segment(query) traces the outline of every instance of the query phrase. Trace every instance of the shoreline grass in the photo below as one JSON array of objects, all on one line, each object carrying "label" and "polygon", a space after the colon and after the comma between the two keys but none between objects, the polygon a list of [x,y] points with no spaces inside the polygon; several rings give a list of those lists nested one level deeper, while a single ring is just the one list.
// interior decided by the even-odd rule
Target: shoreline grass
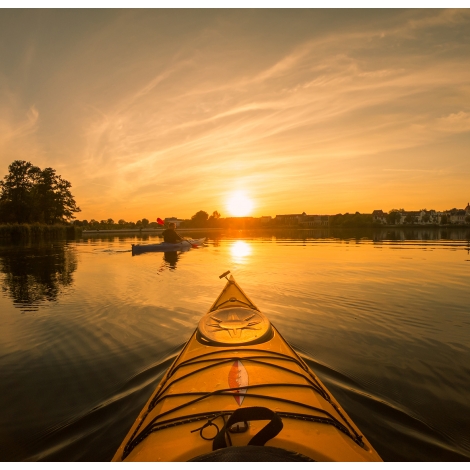
[{"label": "shoreline grass", "polygon": [[0,225],[0,239],[15,241],[35,239],[66,239],[75,238],[81,235],[83,229],[70,225],[57,224],[51,225],[35,223],[36,224],[4,224]]}]

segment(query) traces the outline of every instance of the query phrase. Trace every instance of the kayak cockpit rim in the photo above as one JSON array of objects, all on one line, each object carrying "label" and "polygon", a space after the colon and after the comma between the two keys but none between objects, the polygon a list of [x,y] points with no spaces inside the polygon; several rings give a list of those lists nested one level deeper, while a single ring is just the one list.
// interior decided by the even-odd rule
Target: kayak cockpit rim
[{"label": "kayak cockpit rim", "polygon": [[[256,348],[232,348],[223,352],[234,352],[233,356],[221,358],[216,356],[221,351],[214,351],[181,363],[169,370],[165,382],[149,403],[145,413],[134,432],[124,447],[122,457],[123,461],[138,444],[151,434],[175,426],[202,421],[206,419],[210,422],[221,416],[224,420],[237,410],[221,410],[192,414],[186,414],[175,418],[161,419],[175,412],[216,396],[232,396],[239,391],[239,387],[234,387],[219,389],[206,393],[192,390],[184,393],[176,394],[167,393],[178,381],[183,381],[190,376],[224,364],[230,364],[237,360],[242,360],[246,363],[263,364],[297,376],[306,380],[304,384],[290,382],[289,386],[296,389],[310,389],[319,395],[332,406],[341,418],[343,422],[324,409],[293,400],[260,393],[253,393],[254,390],[267,389],[285,386],[285,383],[267,383],[248,385],[244,386],[244,395],[268,401],[275,403],[294,405],[305,409],[304,413],[280,411],[276,413],[282,418],[313,422],[333,426],[362,448],[364,444],[362,437],[355,429],[332,401],[329,394],[323,388],[316,378],[310,374],[308,368],[301,359],[284,354],[275,353]],[[160,413],[153,417],[144,427],[140,429],[146,418],[155,407],[164,400],[178,398],[183,396],[189,397],[187,401],[183,404]],[[308,373],[308,377],[295,371],[292,366],[283,367],[269,362],[265,362],[261,359],[272,359],[273,355],[277,358],[292,362]],[[173,380],[171,379],[179,369],[196,364],[202,366]],[[247,356],[246,353],[262,353],[256,356]],[[210,365],[201,365],[209,361]],[[212,359],[207,358],[214,355]]]}]

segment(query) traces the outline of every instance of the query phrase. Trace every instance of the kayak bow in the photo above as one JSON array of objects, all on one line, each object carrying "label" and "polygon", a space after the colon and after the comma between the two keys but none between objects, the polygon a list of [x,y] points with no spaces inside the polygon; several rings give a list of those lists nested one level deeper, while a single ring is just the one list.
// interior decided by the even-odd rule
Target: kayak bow
[{"label": "kayak bow", "polygon": [[225,287],[207,313],[201,319],[197,328],[161,381],[115,454],[114,461],[381,461],[378,454],[320,380],[230,276]]}]

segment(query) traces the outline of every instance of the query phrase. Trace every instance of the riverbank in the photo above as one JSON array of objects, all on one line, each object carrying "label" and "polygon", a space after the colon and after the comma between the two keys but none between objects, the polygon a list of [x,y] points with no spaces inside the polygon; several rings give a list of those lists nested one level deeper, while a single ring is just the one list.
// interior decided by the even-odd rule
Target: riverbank
[{"label": "riverbank", "polygon": [[[246,228],[226,227],[220,228],[208,227],[178,228],[177,232],[183,233],[194,232],[200,232],[209,233],[214,232],[218,233],[237,232],[241,231],[259,233],[293,231],[302,232],[310,232],[314,231],[319,232],[349,230],[366,230],[370,231],[385,230],[421,230],[425,231],[434,230],[456,230],[469,229],[470,225],[458,225],[454,224],[438,225],[416,225],[412,224],[408,225],[398,225],[344,226],[340,225],[309,227],[283,226],[269,227],[254,227]],[[126,229],[92,230],[84,230],[80,233],[83,235],[125,234],[134,234],[139,235],[143,234],[150,235],[159,235],[163,232],[164,228],[148,228],[144,229]]]},{"label": "riverbank", "polygon": [[81,228],[70,225],[66,225],[56,224],[52,225],[42,224],[7,224],[5,225],[0,225],[0,239],[5,240],[15,241],[33,239],[63,239],[79,237],[82,233]]}]

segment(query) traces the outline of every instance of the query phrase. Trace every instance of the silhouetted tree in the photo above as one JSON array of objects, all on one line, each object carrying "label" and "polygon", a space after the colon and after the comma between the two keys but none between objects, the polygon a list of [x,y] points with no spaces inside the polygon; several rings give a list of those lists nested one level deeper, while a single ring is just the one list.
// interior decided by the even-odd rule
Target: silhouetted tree
[{"label": "silhouetted tree", "polygon": [[32,214],[32,221],[49,224],[65,222],[75,218],[74,213],[80,212],[70,191],[71,186],[70,182],[62,179],[60,175],[57,175],[55,170],[50,167],[38,172],[36,181],[31,191],[33,199]]},{"label": "silhouetted tree", "polygon": [[390,225],[394,225],[398,223],[400,221],[401,217],[401,213],[396,209],[392,209],[387,216],[387,221]]},{"label": "silhouetted tree", "polygon": [[26,161],[16,160],[9,167],[9,172],[0,183],[0,216],[3,221],[22,223],[39,222],[49,224],[67,222],[75,218],[74,213],[81,212],[70,191],[71,184],[57,175],[55,170],[51,168],[41,169]]},{"label": "silhouetted tree", "polygon": [[354,214],[349,214],[349,213],[333,215],[330,219],[330,226],[352,227],[361,226],[366,226],[373,225],[373,219],[371,214],[360,214],[358,211]]},{"label": "silhouetted tree", "polygon": [[214,227],[218,227],[220,224],[220,214],[218,211],[214,211],[210,217],[208,219],[208,226],[214,228]]},{"label": "silhouetted tree", "polygon": [[9,174],[5,176],[3,180],[0,180],[0,190],[1,192],[0,199],[2,220],[6,222],[26,223],[30,222],[32,205],[32,190],[37,180],[40,169],[34,166],[29,162],[17,160],[9,165]]},{"label": "silhouetted tree", "polygon": [[407,224],[413,224],[415,220],[413,215],[411,214],[407,214],[405,218],[406,219],[404,219]]},{"label": "silhouetted tree", "polygon": [[201,210],[191,217],[192,225],[195,227],[204,227],[209,217],[208,213],[204,211]]}]

